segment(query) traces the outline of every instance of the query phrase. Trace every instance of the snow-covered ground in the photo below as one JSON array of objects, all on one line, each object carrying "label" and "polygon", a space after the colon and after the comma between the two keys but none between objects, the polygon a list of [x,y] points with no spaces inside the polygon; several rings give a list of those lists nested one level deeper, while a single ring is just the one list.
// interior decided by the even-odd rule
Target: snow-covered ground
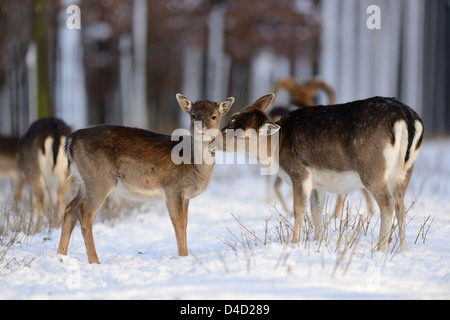
[{"label": "snow-covered ground", "polygon": [[[298,245],[279,243],[280,219],[275,205],[266,203],[266,179],[258,174],[258,166],[217,165],[211,183],[205,192],[191,201],[189,209],[188,244],[190,257],[178,257],[174,232],[164,202],[155,199],[138,206],[125,205],[120,218],[103,222],[97,219],[94,228],[94,237],[101,265],[88,265],[83,239],[78,224],[73,232],[67,257],[56,254],[60,233],[59,229],[24,237],[7,250],[0,266],[0,299],[450,299],[450,140],[426,141],[417,162],[405,203],[409,207],[406,233],[408,248],[407,252],[398,252],[394,234],[388,253],[380,253],[372,250],[376,243],[379,229],[378,212],[373,216],[368,227],[357,235],[351,229],[340,240],[338,231],[346,221],[366,221],[365,204],[361,193],[356,192],[349,196],[348,204],[349,218],[338,220],[328,218],[328,239],[319,245],[312,239]],[[327,206],[328,213],[333,210],[335,196],[330,196]],[[354,241],[352,246],[336,245],[340,241]],[[255,233],[259,241],[240,225]],[[8,185],[3,183],[2,200]],[[286,185],[283,190],[288,197],[289,191]]]}]

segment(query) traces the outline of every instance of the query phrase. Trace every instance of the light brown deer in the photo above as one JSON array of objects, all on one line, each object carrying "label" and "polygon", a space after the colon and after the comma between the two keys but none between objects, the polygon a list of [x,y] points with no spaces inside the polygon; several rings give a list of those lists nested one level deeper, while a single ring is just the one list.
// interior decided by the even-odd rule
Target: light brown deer
[{"label": "light brown deer", "polygon": [[17,166],[16,156],[17,154],[17,149],[19,146],[19,138],[15,137],[0,137],[0,179],[10,179],[14,181],[16,185],[20,177],[19,173],[19,169]]},{"label": "light brown deer", "polygon": [[92,232],[92,225],[95,214],[112,189],[125,198],[142,199],[157,196],[164,197],[175,232],[179,256],[188,256],[186,235],[189,200],[203,192],[209,183],[215,162],[211,163],[193,161],[193,155],[208,151],[208,145],[214,137],[206,136],[208,129],[215,129],[218,133],[221,117],[228,112],[234,102],[234,98],[228,98],[219,103],[204,101],[193,102],[181,94],[177,94],[177,100],[183,111],[191,116],[190,130],[191,136],[185,137],[190,143],[190,149],[183,155],[187,161],[177,164],[172,161],[178,141],[172,141],[171,136],[164,135],[141,129],[117,126],[104,125],[76,131],[67,139],[66,150],[70,165],[70,169],[79,187],[78,195],[66,207],[58,253],[66,256],[71,233],[78,218],[85,243],[89,263],[99,263]]},{"label": "light brown deer", "polygon": [[40,230],[46,213],[48,213],[52,205],[56,215],[56,223],[61,222],[63,213],[65,195],[71,183],[67,179],[67,159],[63,151],[66,138],[71,133],[71,128],[62,120],[55,118],[48,118],[35,121],[30,127],[27,132],[20,140],[17,152],[17,165],[24,180],[30,187],[35,206],[39,213],[36,230]]},{"label": "light brown deer", "polygon": [[327,93],[329,100],[329,104],[334,104],[335,98],[335,94],[333,88],[324,81],[316,77],[302,84],[297,83],[293,77],[288,77],[276,83],[274,91],[275,95],[279,89],[283,89],[287,91],[290,95],[291,99],[290,103],[298,107],[302,107],[315,105],[314,100],[316,96],[319,89],[323,89]]},{"label": "light brown deer", "polygon": [[18,174],[18,169],[16,160],[16,156],[19,142],[19,138],[15,137],[0,137],[0,179],[8,179],[15,178]]},{"label": "light brown deer", "polygon": [[4,180],[10,179],[13,183],[15,189],[14,196],[16,201],[20,199],[21,192],[23,185],[23,179],[19,172],[16,159],[17,151],[19,143],[19,137],[0,137],[0,179]]},{"label": "light brown deer", "polygon": [[[314,226],[316,237],[320,239],[322,232],[322,215],[326,192],[342,194],[365,187],[376,201],[380,209],[381,223],[377,250],[387,251],[394,207],[398,224],[401,249],[406,250],[405,229],[405,209],[403,199],[413,171],[413,166],[423,142],[423,122],[414,110],[393,98],[376,97],[339,105],[307,107],[290,112],[273,124],[264,112],[274,98],[273,93],[260,98],[249,107],[231,117],[226,126],[222,128],[223,139],[217,139],[211,144],[210,149],[227,150],[226,143],[237,143],[238,136],[231,140],[226,138],[228,130],[234,131],[238,129],[246,136],[255,136],[259,139],[279,130],[279,154],[273,154],[274,159],[279,158],[280,173],[284,180],[293,186],[295,223],[292,242],[300,241],[301,227],[306,210],[308,199],[311,203]],[[249,151],[246,145],[245,151]]]}]

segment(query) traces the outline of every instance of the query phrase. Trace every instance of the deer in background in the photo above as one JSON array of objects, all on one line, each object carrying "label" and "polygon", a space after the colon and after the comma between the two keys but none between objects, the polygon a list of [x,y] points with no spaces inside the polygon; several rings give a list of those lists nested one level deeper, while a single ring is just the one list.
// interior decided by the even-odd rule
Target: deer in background
[{"label": "deer in background", "polygon": [[[331,105],[335,104],[335,93],[331,86],[324,81],[317,77],[315,77],[303,84],[298,84],[293,77],[288,77],[288,78],[281,80],[275,85],[274,94],[275,94],[281,89],[287,90],[291,97],[291,104],[299,108],[315,105],[314,100],[319,89],[323,89],[327,94],[329,99],[328,104]],[[276,106],[269,111],[269,117],[272,122],[276,122],[282,118],[286,114],[292,110],[292,108],[285,106]],[[289,212],[288,208],[283,198],[280,188],[281,188],[282,180],[279,176],[277,176],[274,183],[275,194],[285,211]],[[335,209],[332,216],[336,218],[341,214],[347,194],[339,194],[337,198]],[[362,191],[367,203],[369,213],[373,215],[374,211],[372,201],[369,193],[363,188]],[[270,181],[270,175],[267,178],[268,184]]]},{"label": "deer in background", "polygon": [[314,98],[316,97],[318,89],[323,89],[327,93],[329,100],[329,105],[334,104],[335,100],[335,94],[333,88],[324,81],[316,77],[307,82],[302,84],[298,84],[293,77],[289,77],[276,83],[274,91],[275,95],[280,89],[286,90],[290,95],[291,99],[290,103],[298,107],[303,107],[315,105]]},{"label": "deer in background", "polygon": [[12,179],[15,190],[14,194],[14,198],[16,202],[19,200],[24,181],[22,177],[19,173],[19,168],[18,168],[16,159],[19,142],[19,137],[0,137],[0,179]]},{"label": "deer in background", "polygon": [[[62,222],[62,213],[64,206],[64,197],[71,183],[67,179],[67,168],[68,162],[63,150],[66,138],[71,132],[71,128],[62,120],[55,118],[48,118],[35,121],[30,127],[25,135],[20,139],[17,152],[17,164],[23,179],[30,187],[34,204],[39,214],[36,230],[40,231],[46,212],[49,212],[52,205],[56,215],[56,223]],[[35,211],[34,211],[32,220],[34,220]],[[20,194],[16,197],[20,198]]]},{"label": "deer in background", "polygon": [[[365,187],[376,201],[380,209],[381,223],[377,250],[387,252],[394,208],[398,224],[401,249],[406,250],[404,195],[411,177],[413,166],[423,142],[423,122],[414,110],[393,98],[376,97],[339,105],[306,107],[292,111],[273,124],[264,112],[274,98],[274,93],[260,98],[249,107],[231,117],[226,126],[221,129],[224,139],[217,139],[211,144],[210,149],[227,150],[226,130],[242,130],[244,136],[254,136],[258,139],[263,135],[279,130],[279,164],[281,177],[293,187],[295,219],[292,242],[300,241],[301,228],[308,201],[310,201],[316,238],[320,239],[322,232],[322,215],[326,192],[342,194]],[[238,136],[232,141],[236,144]]]},{"label": "deer in background", "polygon": [[15,177],[18,173],[18,169],[16,160],[16,156],[19,142],[19,138],[15,137],[0,137],[0,179],[10,179]]},{"label": "deer in background", "polygon": [[172,162],[172,153],[178,142],[172,141],[171,136],[136,128],[104,125],[76,131],[68,138],[65,149],[69,160],[70,170],[79,186],[78,194],[66,207],[58,253],[66,256],[71,233],[77,220],[80,221],[82,234],[84,239],[89,263],[99,263],[93,239],[92,226],[95,214],[110,192],[114,190],[124,198],[135,199],[145,199],[156,196],[164,197],[175,232],[179,256],[188,256],[186,235],[189,200],[203,192],[211,179],[214,163],[196,163],[191,159],[191,155],[208,151],[208,145],[214,137],[208,137],[207,129],[215,129],[218,133],[221,117],[227,113],[234,102],[234,98],[228,98],[219,103],[204,101],[193,102],[181,94],[176,94],[177,99],[182,110],[190,115],[190,137],[184,137],[190,141],[191,150],[188,161],[178,164]]}]

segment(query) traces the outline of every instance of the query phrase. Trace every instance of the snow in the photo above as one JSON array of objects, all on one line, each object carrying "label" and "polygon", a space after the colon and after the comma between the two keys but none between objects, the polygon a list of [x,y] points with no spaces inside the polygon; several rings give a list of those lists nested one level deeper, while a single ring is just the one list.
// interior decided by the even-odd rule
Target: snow
[{"label": "snow", "polygon": [[[6,251],[0,267],[0,299],[450,299],[450,249],[447,242],[450,230],[450,140],[426,140],[418,159],[405,202],[407,209],[414,202],[407,215],[406,235],[408,251],[398,252],[393,238],[388,254],[372,251],[378,237],[378,212],[374,215],[366,234],[361,233],[350,250],[337,248],[339,222],[329,218],[329,239],[320,245],[311,239],[298,245],[277,242],[276,232],[279,221],[279,204],[266,203],[266,177],[260,176],[258,166],[242,165],[217,165],[211,183],[205,192],[191,201],[189,209],[188,238],[189,257],[178,257],[174,232],[164,204],[161,200],[152,200],[141,205],[123,204],[120,218],[102,221],[98,216],[94,225],[94,237],[101,265],[89,265],[79,225],[74,228],[67,257],[56,254],[60,233],[59,229],[23,237]],[[365,204],[361,193],[355,192],[348,197],[350,220],[361,214],[365,218]],[[256,234],[265,245],[252,237],[236,220],[233,215],[248,229]],[[330,195],[327,205],[328,212],[333,212],[335,197]],[[0,186],[5,194],[10,186],[2,182]],[[283,186],[283,193],[289,197],[288,186]],[[343,241],[349,241],[350,231]],[[292,216],[285,215],[292,222]]]}]

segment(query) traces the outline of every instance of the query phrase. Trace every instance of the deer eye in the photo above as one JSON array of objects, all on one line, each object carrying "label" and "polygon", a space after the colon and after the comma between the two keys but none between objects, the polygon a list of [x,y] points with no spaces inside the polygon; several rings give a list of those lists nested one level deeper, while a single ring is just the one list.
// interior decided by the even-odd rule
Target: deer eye
[{"label": "deer eye", "polygon": [[194,119],[195,117],[195,115],[191,115],[191,119]]},{"label": "deer eye", "polygon": [[215,116],[210,117],[214,120],[216,120],[218,118]]}]

